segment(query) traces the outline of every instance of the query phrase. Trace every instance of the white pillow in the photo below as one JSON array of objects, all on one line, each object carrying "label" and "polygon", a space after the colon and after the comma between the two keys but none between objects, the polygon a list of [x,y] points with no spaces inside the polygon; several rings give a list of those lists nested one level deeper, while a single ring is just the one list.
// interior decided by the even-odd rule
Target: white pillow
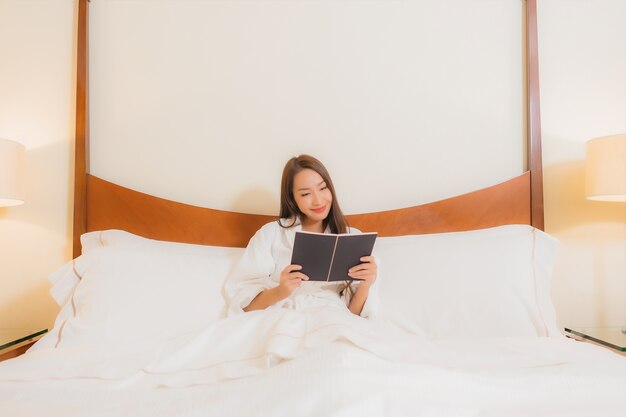
[{"label": "white pillow", "polygon": [[526,225],[509,225],[475,231],[379,238],[376,243],[375,253],[380,265],[379,295],[380,299],[380,314],[382,319],[405,330],[433,338],[476,338],[510,336],[560,336],[550,295],[550,279],[559,241],[545,233]]},{"label": "white pillow", "polygon": [[97,345],[104,346],[142,345],[149,344],[195,330],[223,316],[225,312],[225,303],[222,291],[223,281],[243,253],[244,248],[235,248],[195,245],[147,239],[119,230],[86,233],[82,236],[83,254],[51,275],[53,298],[63,305],[52,330],[36,347]]}]

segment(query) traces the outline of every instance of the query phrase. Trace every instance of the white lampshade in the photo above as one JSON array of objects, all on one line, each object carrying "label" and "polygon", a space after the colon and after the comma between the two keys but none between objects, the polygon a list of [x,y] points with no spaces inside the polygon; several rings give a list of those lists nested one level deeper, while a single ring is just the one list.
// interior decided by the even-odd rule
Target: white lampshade
[{"label": "white lampshade", "polygon": [[22,144],[9,140],[0,138],[0,206],[11,206],[23,204],[24,200],[20,185],[23,174],[23,170],[25,157],[25,148]]},{"label": "white lampshade", "polygon": [[586,179],[586,195],[588,199],[605,201],[626,202],[626,134],[621,134],[617,135],[596,138],[587,142]]}]

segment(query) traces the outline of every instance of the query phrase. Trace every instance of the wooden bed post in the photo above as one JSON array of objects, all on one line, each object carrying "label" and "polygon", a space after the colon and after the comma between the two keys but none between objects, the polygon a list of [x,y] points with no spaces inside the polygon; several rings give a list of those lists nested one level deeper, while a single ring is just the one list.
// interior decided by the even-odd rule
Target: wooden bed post
[{"label": "wooden bed post", "polygon": [[77,57],[76,111],[75,142],[74,203],[73,228],[73,258],[78,257],[81,253],[80,236],[87,231],[86,204],[87,191],[88,153],[88,76],[87,72],[88,56],[88,0],[79,0],[78,5]]},{"label": "wooden bed post", "polygon": [[528,169],[531,175],[531,225],[540,230],[544,230],[543,184],[542,165],[541,130],[539,84],[538,49],[537,18],[537,0],[527,0],[526,15],[526,45],[528,110],[528,131],[527,135],[528,157]]}]

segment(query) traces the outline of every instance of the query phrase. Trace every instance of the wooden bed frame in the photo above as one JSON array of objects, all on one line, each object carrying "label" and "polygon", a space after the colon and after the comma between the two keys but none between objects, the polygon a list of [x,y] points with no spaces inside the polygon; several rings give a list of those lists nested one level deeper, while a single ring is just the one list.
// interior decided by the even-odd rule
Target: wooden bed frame
[{"label": "wooden bed frame", "polygon": [[[81,253],[80,236],[91,230],[120,229],[149,238],[200,244],[243,247],[260,226],[277,217],[231,212],[197,207],[162,199],[128,189],[106,181],[89,174],[88,127],[88,0],[79,0],[78,9],[75,172],[73,247],[74,258]],[[364,231],[378,231],[380,236],[393,236],[410,234],[473,230],[507,224],[529,224],[543,231],[543,194],[538,70],[537,17],[536,0],[526,0],[525,30],[527,94],[527,171],[522,175],[500,184],[456,197],[418,206],[379,212],[348,215],[349,224]]]}]

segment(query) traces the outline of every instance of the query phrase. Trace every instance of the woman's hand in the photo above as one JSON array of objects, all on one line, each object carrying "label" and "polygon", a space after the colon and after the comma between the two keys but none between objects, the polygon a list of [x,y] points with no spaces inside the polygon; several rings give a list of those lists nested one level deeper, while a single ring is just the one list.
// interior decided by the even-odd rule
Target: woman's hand
[{"label": "woman's hand", "polygon": [[360,287],[364,286],[368,287],[372,285],[376,279],[377,275],[377,265],[374,256],[366,256],[359,259],[362,263],[349,269],[348,274],[351,278],[355,279],[360,281]]},{"label": "woman's hand", "polygon": [[281,273],[280,278],[280,282],[278,286],[271,289],[266,289],[260,292],[243,310],[246,311],[262,310],[288,297],[295,289],[299,287],[302,281],[310,279],[306,275],[298,271],[302,269],[302,267],[298,265],[288,265]]},{"label": "woman's hand", "polygon": [[300,286],[302,281],[306,281],[310,278],[301,272],[298,272],[303,268],[299,265],[288,265],[282,270],[280,277],[280,282],[277,290],[282,298],[287,298],[294,290]]},{"label": "woman's hand", "polygon": [[356,291],[352,296],[348,306],[349,310],[356,315],[360,315],[367,300],[370,288],[376,279],[377,275],[377,265],[374,257],[370,256],[359,258],[362,263],[349,269],[348,274],[351,278],[360,281]]}]

